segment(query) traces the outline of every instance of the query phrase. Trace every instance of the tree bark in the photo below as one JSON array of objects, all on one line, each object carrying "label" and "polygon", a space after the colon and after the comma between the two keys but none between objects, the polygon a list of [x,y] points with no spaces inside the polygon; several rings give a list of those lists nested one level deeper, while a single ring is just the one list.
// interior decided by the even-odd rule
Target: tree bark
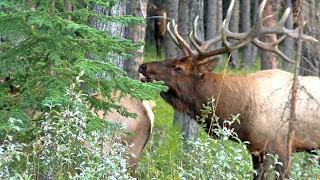
[{"label": "tree bark", "polygon": [[[283,44],[284,50],[283,51],[286,56],[291,59],[293,59],[294,51],[294,39],[289,37],[286,37],[284,41],[283,40]],[[293,19],[292,10],[291,12],[285,24],[285,27],[289,29],[293,29]],[[283,60],[282,63],[282,68],[285,70],[290,70],[292,67],[291,63],[288,62]],[[290,8],[292,9],[292,1],[290,0],[285,0],[285,6],[286,8]]]},{"label": "tree bark", "polygon": [[[178,14],[179,4],[179,0],[171,0],[173,1],[168,1],[167,4],[166,9],[167,13],[167,17],[171,19],[168,21],[172,21],[173,18],[177,23],[178,21]],[[173,58],[177,57],[178,48],[174,42],[171,39],[168,33],[167,32],[165,39],[165,44],[166,44],[165,48],[166,54],[166,58]]]},{"label": "tree bark", "polygon": [[[134,79],[140,79],[138,69],[139,64],[143,63],[144,46],[141,46],[139,49],[135,50],[131,53],[134,57],[131,59],[126,60],[124,63],[124,68],[125,70],[128,74],[128,76]],[[131,15],[140,17],[144,18],[146,17],[142,17],[142,15],[146,15],[147,9],[147,0],[132,0],[127,3],[127,15]],[[140,41],[144,41],[145,35],[146,25],[136,25],[134,26],[129,26],[126,30],[126,38],[130,40],[134,43],[136,43]]]},{"label": "tree bark", "polygon": [[[258,48],[254,45],[252,45],[251,48],[251,64],[255,64],[256,62],[258,52]],[[255,0],[254,0],[253,5],[253,17],[252,21],[254,25],[255,24],[257,20],[257,14],[259,5],[259,1]]]},{"label": "tree bark", "polygon": [[[278,65],[277,56],[275,53],[267,51],[261,51],[261,68],[262,70],[269,69],[274,69],[278,68]],[[268,27],[269,26],[274,26],[276,23],[276,18],[273,14],[275,13],[274,4],[274,0],[268,0],[266,4],[263,15],[263,17],[268,17],[264,22],[264,26]],[[262,41],[266,43],[270,43],[276,41],[277,39],[276,35],[274,34],[266,34],[261,37]]]},{"label": "tree bark", "polygon": [[[240,18],[239,13],[239,8],[240,6],[239,1],[235,1],[231,18],[230,23],[230,27],[229,27],[232,32],[239,32],[239,20]],[[232,51],[231,54],[232,55],[229,63],[232,68],[237,68],[238,54],[238,49],[236,49]],[[228,41],[231,43],[235,42],[235,40],[231,39]]]},{"label": "tree bark", "polygon": [[[207,0],[207,3],[205,7],[207,8],[205,19],[206,28],[206,36],[205,38],[206,40],[211,39],[221,34],[222,20],[222,0],[218,0],[214,1],[210,0]],[[221,42],[219,42],[212,47],[208,50],[216,48],[221,47]],[[219,62],[218,66],[221,67],[222,65],[222,60],[221,62],[222,56],[220,55],[217,57],[219,58]]]},{"label": "tree bark", "polygon": [[189,5],[189,34],[193,29],[194,21],[197,15],[198,16],[199,16],[198,22],[197,23],[197,27],[198,37],[202,39],[204,39],[204,31],[203,14],[203,4],[204,4],[203,0],[190,0]]},{"label": "tree bark", "polygon": [[[190,44],[189,41],[189,33],[192,27],[194,19],[191,18],[195,17],[195,12],[201,13],[200,12],[204,11],[200,8],[203,7],[203,1],[184,0],[180,0],[179,3],[179,7],[178,11],[179,13],[178,30],[181,36]],[[182,129],[184,136],[184,138],[187,138],[196,137],[198,133],[198,126],[195,120],[190,117],[186,113],[175,110],[174,115],[174,124],[178,125]],[[203,26],[201,29],[201,27],[197,30],[199,30],[199,37],[203,37]],[[198,25],[203,25],[203,19],[202,22],[198,22]],[[179,51],[178,56],[182,55],[181,51]],[[196,4],[199,3],[201,4]],[[202,29],[202,34],[201,32]]]},{"label": "tree bark", "polygon": [[[240,3],[241,1],[240,9],[241,7],[240,20],[240,24],[241,24],[240,28],[240,32],[246,32],[250,30],[251,26],[250,20],[251,22],[250,15],[250,1],[248,0],[241,0]],[[241,66],[245,68],[249,68],[251,65],[251,48],[252,44],[250,43],[249,43],[242,48],[242,61]]]},{"label": "tree bark", "polygon": [[[305,75],[319,76],[320,74],[320,53],[319,51],[320,47],[319,43],[305,41],[303,42],[302,51],[302,58],[303,56],[301,63],[301,75]],[[313,0],[304,0],[303,4],[301,5],[305,7],[305,20],[307,21],[306,25],[304,29],[306,34],[310,35],[314,37],[319,40],[320,38],[320,26],[319,22],[320,16],[319,10],[320,6],[320,4],[318,1],[317,3]],[[299,17],[296,18],[299,19]]]},{"label": "tree bark", "polygon": [[[108,31],[111,36],[118,36],[122,38],[126,37],[125,36],[125,28],[123,24],[115,22],[110,22],[106,23],[102,22],[96,18],[90,18],[89,21],[90,24],[99,30],[106,31]],[[104,8],[101,6],[94,4],[93,5],[93,10],[100,14],[106,15],[109,16],[116,16],[125,15],[126,13],[126,3],[123,1],[119,1],[119,3],[111,8],[109,11]],[[124,69],[124,58],[120,56],[116,55],[114,55],[112,59],[108,60],[113,63],[119,67],[119,68]],[[88,57],[91,58],[95,55],[88,55],[92,57]]]},{"label": "tree bark", "polygon": [[[178,19],[178,30],[182,38],[189,44],[190,44],[188,36],[189,30],[189,24],[190,20],[189,13],[189,4],[190,0],[179,0],[179,6],[178,13],[179,11]],[[180,51],[178,51],[178,56],[181,56],[182,54],[182,52]]]}]

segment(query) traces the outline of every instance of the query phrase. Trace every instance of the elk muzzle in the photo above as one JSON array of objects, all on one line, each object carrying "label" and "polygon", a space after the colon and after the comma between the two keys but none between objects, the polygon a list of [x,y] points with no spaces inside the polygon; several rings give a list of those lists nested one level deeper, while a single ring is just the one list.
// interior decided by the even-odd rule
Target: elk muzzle
[{"label": "elk muzzle", "polygon": [[151,79],[147,74],[147,64],[145,63],[140,65],[138,70],[139,72],[140,73],[145,76],[145,78],[141,78],[141,81],[144,82],[150,82],[154,79]]}]

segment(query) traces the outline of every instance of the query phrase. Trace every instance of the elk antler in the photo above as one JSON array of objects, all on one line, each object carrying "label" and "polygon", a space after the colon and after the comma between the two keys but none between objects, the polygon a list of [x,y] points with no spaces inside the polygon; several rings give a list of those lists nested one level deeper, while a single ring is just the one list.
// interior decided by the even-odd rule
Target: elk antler
[{"label": "elk antler", "polygon": [[[175,38],[170,29],[170,24],[168,24],[168,31],[171,37],[177,45],[179,40],[178,46],[189,54],[184,54],[191,56],[194,61],[199,61],[208,57],[216,55],[223,54],[228,52],[242,47],[250,42],[251,42],[258,47],[264,50],[273,52],[277,54],[285,60],[289,62],[294,62],[280,51],[278,48],[278,44],[287,37],[296,38],[300,38],[304,40],[318,42],[318,40],[310,36],[304,34],[300,34],[300,26],[294,30],[290,30],[284,27],[286,21],[290,14],[291,9],[287,8],[284,14],[280,20],[276,25],[271,27],[267,27],[263,26],[263,21],[265,20],[263,17],[263,13],[267,0],[263,0],[263,1],[259,7],[257,15],[258,17],[257,21],[250,31],[241,33],[235,33],[230,31],[229,27],[232,11],[234,4],[235,0],[232,0],[227,12],[226,18],[223,22],[223,26],[221,30],[221,34],[214,38],[206,41],[202,41],[198,38],[197,33],[197,24],[198,16],[195,20],[194,25],[194,31],[190,33],[189,37],[191,42],[194,46],[197,51],[197,53],[194,52],[186,42],[179,34],[177,30],[177,25],[174,24],[175,30]],[[283,36],[276,41],[271,43],[266,43],[259,40],[258,38],[265,34],[283,34]],[[225,46],[225,47],[220,48],[208,51],[207,50],[210,46],[222,40]],[[228,42],[228,38],[238,40],[233,43]]]}]

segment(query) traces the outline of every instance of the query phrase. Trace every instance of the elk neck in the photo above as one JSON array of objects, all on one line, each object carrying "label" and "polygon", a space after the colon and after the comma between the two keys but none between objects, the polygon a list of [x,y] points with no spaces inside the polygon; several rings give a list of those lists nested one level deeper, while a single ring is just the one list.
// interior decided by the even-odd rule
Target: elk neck
[{"label": "elk neck", "polygon": [[[167,92],[162,92],[161,95],[166,101],[179,111],[185,112],[195,119],[196,117],[200,115],[200,111],[203,107],[203,104],[207,104],[211,98],[215,98],[216,106],[216,115],[222,119],[229,119],[232,113],[234,115],[240,113],[240,119],[243,120],[248,119],[248,114],[247,112],[250,106],[254,106],[256,104],[254,86],[253,88],[255,79],[249,75],[227,75],[213,73],[209,73],[205,74],[201,80],[195,80],[193,86],[190,86],[187,92],[179,93],[183,95],[178,96],[176,93],[171,90]],[[249,123],[250,125],[250,122],[241,122],[242,125]]]}]

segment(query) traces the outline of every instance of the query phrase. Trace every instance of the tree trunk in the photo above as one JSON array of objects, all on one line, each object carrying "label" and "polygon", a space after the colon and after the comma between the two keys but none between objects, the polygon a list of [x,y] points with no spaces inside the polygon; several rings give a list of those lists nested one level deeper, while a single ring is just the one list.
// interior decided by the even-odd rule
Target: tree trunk
[{"label": "tree trunk", "polygon": [[[240,20],[239,12],[239,8],[240,6],[239,1],[235,1],[231,18],[230,23],[230,27],[229,27],[232,32],[239,32],[239,18]],[[231,54],[232,55],[229,63],[232,68],[237,68],[238,54],[238,49],[236,49],[232,51]],[[235,42],[235,40],[231,39],[228,41],[231,43]]]},{"label": "tree trunk", "polygon": [[[241,0],[240,3],[241,1],[240,9],[241,7],[240,20],[240,25],[241,23],[240,29],[241,27],[240,32],[246,32],[250,30],[251,26],[250,20],[251,22],[250,15],[250,1],[248,0]],[[242,61],[241,66],[245,68],[249,68],[251,65],[251,48],[252,44],[250,43],[249,43],[242,48]]]},{"label": "tree trunk", "polygon": [[[206,40],[211,39],[217,36],[221,33],[222,21],[222,0],[218,0],[214,1],[211,0],[207,0],[206,9],[205,23],[206,27],[206,36],[205,38]],[[208,50],[216,48],[221,47],[221,42],[219,42],[212,47]],[[222,65],[222,60],[221,62],[222,57],[223,56],[219,55],[219,62],[218,66],[221,67]]]},{"label": "tree trunk", "polygon": [[[261,68],[262,70],[269,69],[274,69],[278,68],[278,65],[277,56],[275,53],[267,51],[261,51]],[[264,24],[264,26],[268,27],[269,26],[274,26],[276,23],[276,17],[272,14],[276,13],[274,11],[274,0],[271,0],[267,1],[264,11],[263,16],[264,17],[270,16],[269,18],[265,19]],[[276,35],[274,34],[266,34],[261,37],[262,41],[266,43],[270,43],[276,41],[277,39]]]},{"label": "tree trunk", "polygon": [[[301,63],[301,75],[308,75],[319,76],[320,74],[320,53],[319,51],[320,47],[319,43],[318,43],[306,41],[303,42],[302,55],[303,57]],[[302,5],[305,7],[305,20],[307,21],[306,25],[304,29],[306,34],[308,34],[314,37],[319,40],[320,38],[320,26],[319,22],[320,16],[319,12],[320,4],[318,1],[317,3],[313,0],[304,0]]]},{"label": "tree trunk", "polygon": [[[93,17],[94,18],[89,19],[89,23],[93,26],[100,30],[104,31],[107,30],[111,36],[118,36],[122,38],[126,37],[125,36],[125,28],[123,24],[115,22],[108,22],[107,24]],[[98,5],[94,4],[93,5],[93,10],[100,14],[106,15],[109,16],[116,16],[125,15],[126,11],[126,3],[123,1],[119,1],[119,3],[118,4],[114,6],[108,11],[104,8]],[[124,58],[120,56],[116,55],[111,59],[108,60],[113,63],[119,67],[119,68],[124,69]],[[88,56],[92,56],[88,58],[93,58],[94,55],[90,55]]]},{"label": "tree trunk", "polygon": [[[283,51],[286,56],[291,59],[293,59],[294,51],[294,39],[289,37],[288,37],[283,41],[283,45],[284,49]],[[291,12],[285,24],[285,27],[289,29],[293,29],[293,19],[292,12]],[[290,70],[292,67],[291,63],[288,62],[283,60],[282,63],[282,68],[285,70]],[[292,1],[290,0],[285,0],[285,7],[287,8],[291,8],[292,10]]]},{"label": "tree trunk", "polygon": [[[256,62],[258,52],[258,48],[254,45],[252,45],[251,48],[251,64],[255,64]],[[255,24],[257,20],[257,14],[259,5],[259,1],[255,0],[254,0],[253,5],[253,13],[252,11],[253,17],[253,24]]]},{"label": "tree trunk", "polygon": [[196,16],[200,16],[199,17],[197,24],[197,30],[198,34],[197,34],[200,39],[204,40],[204,31],[203,14],[203,0],[190,0],[189,5],[189,34],[193,29],[194,21],[196,17]]},{"label": "tree trunk", "polygon": [[[178,30],[181,36],[189,43],[189,33],[192,27],[193,21],[192,17],[195,17],[195,11],[199,13],[203,11],[199,9],[204,6],[203,5],[203,1],[184,0],[180,0],[179,3],[179,7],[178,11],[179,13]],[[198,126],[195,120],[190,117],[186,113],[175,110],[174,115],[174,124],[177,124],[180,128],[181,126],[184,136],[184,138],[187,138],[196,137],[198,133]],[[203,28],[200,27],[198,30],[199,30],[199,37],[203,37]],[[203,25],[203,22],[198,22],[199,26]],[[181,56],[181,51],[179,51]],[[189,9],[192,8],[192,11]],[[202,34],[201,32],[200,30],[202,30]]]},{"label": "tree trunk", "polygon": [[[143,63],[144,46],[141,46],[139,49],[135,50],[131,53],[134,57],[125,61],[124,66],[125,71],[128,73],[128,76],[134,79],[140,79],[139,76],[138,68],[139,64]],[[128,2],[127,7],[127,15],[130,15],[144,18],[146,17],[141,17],[146,15],[147,9],[147,0],[132,0]],[[134,26],[129,26],[126,30],[126,38],[130,40],[132,40],[133,43],[137,43],[139,41],[144,41],[146,25],[136,25]]]},{"label": "tree trunk", "polygon": [[[172,21],[173,18],[177,23],[178,19],[178,14],[179,0],[171,0],[173,1],[168,1],[167,4],[166,9],[167,13],[167,17],[171,19],[168,21]],[[173,58],[177,57],[177,54],[178,48],[174,42],[173,42],[169,36],[168,32],[166,35],[165,41],[166,45],[165,48],[166,54],[166,58]]]},{"label": "tree trunk", "polygon": [[[189,24],[190,20],[189,13],[189,4],[190,0],[179,0],[179,6],[178,13],[179,11],[178,19],[179,17],[178,24],[178,30],[182,38],[185,39],[188,44],[190,44],[188,36],[189,30]],[[178,56],[181,56],[182,54],[182,52],[180,51],[178,51]]]}]

